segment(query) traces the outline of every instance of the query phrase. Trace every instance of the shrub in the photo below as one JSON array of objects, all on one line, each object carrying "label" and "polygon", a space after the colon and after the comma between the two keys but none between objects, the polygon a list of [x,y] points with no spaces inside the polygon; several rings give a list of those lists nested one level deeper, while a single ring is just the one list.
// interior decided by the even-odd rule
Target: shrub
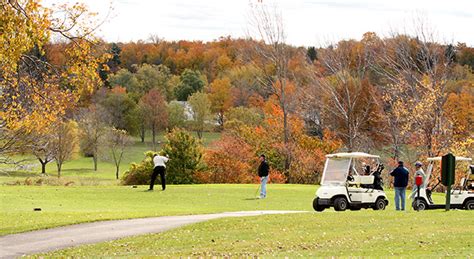
[{"label": "shrub", "polygon": [[152,151],[148,151],[144,153],[145,157],[139,164],[133,163],[131,164],[129,169],[123,175],[121,182],[121,184],[126,185],[145,185],[150,183],[150,177],[154,167],[152,157],[156,153]]},{"label": "shrub", "polygon": [[183,129],[175,129],[166,135],[167,142],[163,148],[163,153],[169,157],[169,161],[167,163],[167,177],[166,175],[167,182],[174,184],[186,184],[195,183],[194,174],[201,168],[202,150],[200,142]]},{"label": "shrub", "polygon": [[211,148],[207,150],[204,159],[208,169],[203,172],[199,172],[196,176],[200,183],[250,183],[255,182],[257,159],[252,149],[252,147],[240,139],[225,134],[220,140],[215,142]]}]

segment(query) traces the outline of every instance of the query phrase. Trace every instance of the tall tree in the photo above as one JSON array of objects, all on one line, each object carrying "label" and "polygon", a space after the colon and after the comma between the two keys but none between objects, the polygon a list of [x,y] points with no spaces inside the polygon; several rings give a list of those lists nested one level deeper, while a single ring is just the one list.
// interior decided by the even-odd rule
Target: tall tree
[{"label": "tall tree", "polygon": [[231,107],[233,102],[231,92],[231,83],[229,78],[225,77],[221,79],[215,79],[209,86],[209,94],[208,96],[211,103],[211,111],[217,114],[217,120],[221,128],[223,128],[224,122],[224,113]]},{"label": "tall tree", "polygon": [[116,170],[115,174],[117,179],[119,179],[120,164],[121,164],[125,150],[129,146],[133,143],[133,140],[128,134],[125,130],[116,129],[112,127],[107,134],[106,140],[107,140],[106,144],[108,147],[114,163]]},{"label": "tall tree", "polygon": [[166,128],[167,124],[168,117],[167,110],[167,104],[162,95],[158,89],[152,89],[145,95],[140,99],[140,103],[139,105],[144,113],[146,122],[150,127],[152,131],[152,138],[153,148],[156,152],[156,135],[158,131]]},{"label": "tall tree", "polygon": [[205,83],[202,78],[202,75],[197,71],[192,70],[188,69],[185,69],[181,75],[180,78],[180,82],[176,87],[174,90],[175,94],[176,97],[178,101],[187,101],[188,97],[194,93],[200,91],[204,88]]},{"label": "tall tree", "polygon": [[106,117],[106,113],[104,109],[101,105],[92,104],[90,107],[81,111],[79,121],[79,125],[81,130],[80,139],[81,139],[80,144],[82,152],[87,156],[88,155],[92,156],[94,167],[94,171],[97,171],[100,148],[104,138],[107,131]]},{"label": "tall tree", "polygon": [[141,89],[138,91],[143,95],[150,91],[152,89],[158,89],[163,97],[167,100],[171,100],[173,96],[172,87],[173,87],[170,82],[171,78],[171,74],[169,68],[164,65],[154,65],[144,64],[140,66],[136,74],[136,77],[140,83]]},{"label": "tall tree", "polygon": [[201,92],[197,92],[190,96],[189,101],[193,111],[193,128],[196,132],[199,138],[202,139],[202,135],[205,128],[206,124],[210,117],[211,111],[210,113],[211,103],[207,95],[207,94]]},{"label": "tall tree", "polygon": [[322,72],[316,71],[315,80],[316,94],[311,96],[313,101],[321,104],[325,121],[328,126],[337,133],[340,138],[343,139],[348,150],[352,151],[371,148],[370,143],[367,139],[368,134],[376,132],[383,132],[381,120],[381,111],[377,93],[374,87],[370,83],[368,78],[370,70],[371,60],[370,52],[363,44],[353,41],[342,41],[332,47],[321,51],[319,59],[323,68]]},{"label": "tall tree", "polygon": [[308,46],[307,52],[307,56],[310,61],[313,62],[317,59],[317,52],[315,47],[314,46],[310,46],[309,48]]},{"label": "tall tree", "polygon": [[72,121],[59,122],[55,125],[55,129],[53,135],[53,139],[51,147],[53,151],[54,158],[57,166],[58,178],[61,176],[62,167],[64,163],[74,157],[77,152],[79,148],[78,131],[78,126],[76,122],[71,120]]},{"label": "tall tree", "polygon": [[[2,81],[0,100],[1,105],[0,110],[2,119],[0,131],[7,132],[7,136],[14,137],[7,140],[9,149],[15,148],[14,142],[18,142],[17,133],[27,134],[31,132],[40,132],[44,130],[53,122],[64,115],[68,107],[72,106],[81,98],[87,97],[100,83],[97,69],[103,58],[93,46],[97,41],[93,35],[96,25],[91,14],[83,4],[65,5],[58,5],[52,9],[44,7],[37,0],[25,1],[10,0],[1,2],[0,6],[2,30],[0,34],[0,77]],[[45,59],[45,47],[52,37],[68,40],[63,52],[65,63],[60,66],[54,64]],[[60,12],[65,15],[59,20],[53,15]]]},{"label": "tall tree", "polygon": [[183,128],[185,125],[186,119],[185,110],[183,106],[179,102],[175,101],[171,101],[168,105],[167,107],[168,113],[168,127],[170,131],[174,129],[175,128]]},{"label": "tall tree", "polygon": [[136,132],[138,123],[137,119],[134,115],[135,110],[137,105],[129,96],[126,92],[124,88],[116,87],[109,92],[107,94],[105,98],[99,101],[99,104],[104,107],[107,114],[106,118],[109,125],[119,129],[123,129],[129,132]]},{"label": "tall tree", "polygon": [[46,165],[50,162],[54,160],[54,150],[52,146],[53,144],[53,138],[52,138],[54,133],[50,131],[47,131],[40,135],[31,134],[35,136],[36,141],[32,142],[27,148],[29,152],[30,152],[37,158],[41,165],[41,174],[44,175],[46,174]]},{"label": "tall tree", "polygon": [[290,62],[294,56],[305,56],[298,51],[294,51],[290,46],[286,44],[286,33],[281,13],[277,8],[271,9],[265,4],[260,3],[252,7],[251,21],[250,21],[253,31],[250,36],[255,36],[259,41],[254,43],[254,54],[256,57],[252,59],[254,65],[260,69],[264,75],[261,79],[261,83],[270,94],[276,96],[280,107],[283,113],[283,129],[284,143],[286,152],[285,161],[285,174],[288,180],[291,181],[290,171],[289,171],[291,163],[290,136],[289,114],[294,102],[292,93],[295,89],[291,82]]},{"label": "tall tree", "polygon": [[[436,43],[433,32],[427,30],[423,23],[415,24],[416,38],[394,33],[391,38],[385,39],[380,52],[377,56],[377,62],[374,68],[388,83],[386,87],[386,95],[396,96],[394,104],[390,108],[390,112],[406,122],[400,126],[400,131],[405,135],[409,134],[411,139],[419,139],[415,142],[422,143],[425,155],[430,156],[437,155],[441,150],[446,149],[445,135],[445,113],[443,108],[448,96],[448,83],[452,77],[452,68],[454,64],[451,61],[454,53],[446,53],[446,47]],[[400,156],[396,152],[395,157]]]}]

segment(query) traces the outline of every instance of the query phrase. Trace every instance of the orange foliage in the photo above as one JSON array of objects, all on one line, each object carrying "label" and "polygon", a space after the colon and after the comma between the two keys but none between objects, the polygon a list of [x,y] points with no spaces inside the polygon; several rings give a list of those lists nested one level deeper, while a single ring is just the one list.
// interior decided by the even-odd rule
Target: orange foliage
[{"label": "orange foliage", "polygon": [[207,171],[198,173],[196,177],[201,183],[254,183],[255,181],[257,158],[254,153],[251,146],[242,140],[232,136],[224,135],[221,139],[214,143],[206,152],[204,156],[204,160],[207,165],[208,169]]},{"label": "orange foliage", "polygon": [[111,89],[111,93],[114,94],[126,94],[126,88],[121,86],[115,86]]}]

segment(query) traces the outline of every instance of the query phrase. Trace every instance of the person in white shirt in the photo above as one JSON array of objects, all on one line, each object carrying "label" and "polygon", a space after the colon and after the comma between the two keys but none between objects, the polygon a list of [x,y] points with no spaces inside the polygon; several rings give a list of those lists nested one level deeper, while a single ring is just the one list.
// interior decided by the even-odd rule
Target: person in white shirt
[{"label": "person in white shirt", "polygon": [[166,163],[169,159],[168,157],[155,154],[153,157],[154,169],[151,178],[150,186],[149,191],[153,191],[154,184],[158,174],[160,174],[160,175],[162,187],[163,192],[166,188],[165,174],[166,168]]}]

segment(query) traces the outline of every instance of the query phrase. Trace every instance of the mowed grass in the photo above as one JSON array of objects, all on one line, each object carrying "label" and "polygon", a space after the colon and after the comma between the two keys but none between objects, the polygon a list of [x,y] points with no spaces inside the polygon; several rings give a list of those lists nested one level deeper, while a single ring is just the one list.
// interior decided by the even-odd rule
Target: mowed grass
[{"label": "mowed grass", "polygon": [[303,214],[271,215],[246,218],[226,218],[190,225],[159,234],[151,234],[91,245],[86,245],[53,252],[41,255],[48,257],[144,257],[148,256],[171,257],[267,257],[271,256],[282,257],[286,256],[293,257],[299,256],[310,257],[384,257],[393,256],[438,258],[447,256],[468,257],[474,255],[474,228],[472,223],[473,211],[455,211],[445,212],[441,210],[417,212],[413,211],[399,212],[389,209],[385,211],[368,210],[339,212],[327,211],[320,213],[312,212]]},{"label": "mowed grass", "polygon": [[[115,166],[113,162],[104,155],[99,160],[97,172],[93,170],[93,158],[77,155],[75,159],[65,162],[61,174],[61,183],[71,183],[75,185],[115,185],[119,182],[115,177]],[[34,178],[39,176],[41,172],[41,164],[32,155],[14,156],[15,161],[24,160],[28,160],[23,163],[31,170],[21,170],[15,171],[16,168],[12,168],[8,165],[0,165],[0,184],[24,184],[26,178]],[[119,177],[129,168],[130,163],[139,163],[144,157],[144,152],[153,149],[151,138],[151,134],[148,133],[143,144],[138,137],[135,137],[135,143],[126,149],[122,162],[120,166]],[[220,138],[221,134],[213,132],[204,132],[202,142],[205,147],[214,141]],[[57,170],[56,163],[53,161],[48,163],[46,168],[48,176],[57,177]],[[165,142],[164,133],[157,134],[157,140],[161,143],[156,147],[159,151]],[[197,138],[195,131],[190,133]]]},{"label": "mowed grass", "polygon": [[[0,218],[0,235],[15,233],[78,223],[105,220],[172,215],[181,215],[250,210],[312,210],[311,203],[317,186],[305,185],[269,185],[269,197],[264,200],[256,200],[255,196],[258,185],[239,185],[171,185],[164,191],[145,192],[148,186],[139,186],[135,188],[127,186],[0,186],[1,211]],[[41,211],[34,211],[33,208],[41,208]]]},{"label": "mowed grass", "polygon": [[[258,185],[245,184],[217,184],[215,185],[170,185],[165,192],[157,190],[153,192],[146,192],[148,186],[139,186],[135,188],[127,186],[0,186],[1,213],[0,218],[0,235],[2,235],[65,225],[96,221],[170,215],[183,215],[233,211],[256,210],[299,210],[312,211],[312,202],[317,187],[312,185],[290,185],[270,184],[268,188],[269,196],[264,200],[256,200],[255,196]],[[387,191],[390,200],[393,192]],[[34,211],[34,208],[41,208],[41,211]],[[435,195],[438,200],[441,195]],[[390,207],[394,204],[390,203]]]}]

